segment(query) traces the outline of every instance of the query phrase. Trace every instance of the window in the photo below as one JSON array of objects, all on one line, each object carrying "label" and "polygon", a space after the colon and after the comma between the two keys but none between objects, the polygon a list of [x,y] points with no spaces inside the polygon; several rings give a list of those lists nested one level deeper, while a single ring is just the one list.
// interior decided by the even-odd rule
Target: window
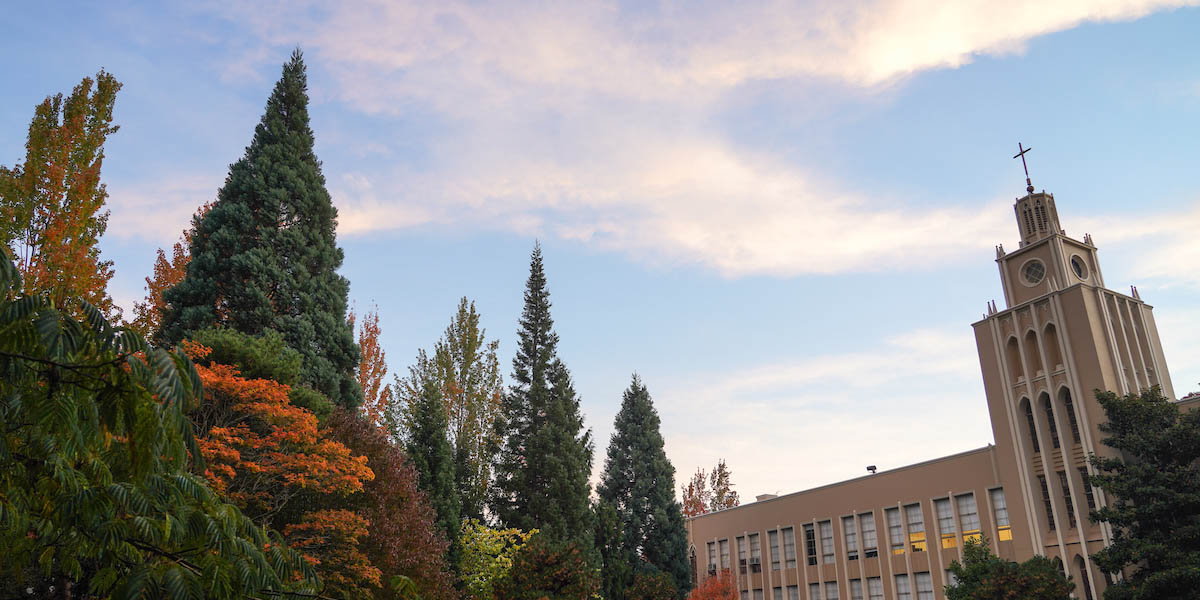
[{"label": "window", "polygon": [[754,589],[753,594],[754,600],[764,600],[764,591],[761,589]]},{"label": "window", "polygon": [[1049,530],[1055,530],[1055,525],[1051,499],[1048,487],[1047,481],[1044,475],[1038,475],[1038,478],[1042,493],[1045,511]]},{"label": "window", "polygon": [[898,600],[912,600],[911,590],[907,574],[901,574],[899,575],[895,575],[895,582]]},{"label": "window", "polygon": [[750,568],[751,572],[756,573],[761,572],[761,547],[759,534],[755,533],[749,535],[750,557]]},{"label": "window", "polygon": [[810,600],[821,600],[820,585],[817,583],[810,583],[809,586],[809,594]]},{"label": "window", "polygon": [[1087,505],[1090,512],[1091,511],[1096,510],[1095,499],[1094,499],[1092,487],[1088,481],[1087,471],[1086,467],[1079,467],[1078,469],[1085,489]]},{"label": "window", "polygon": [[914,573],[917,600],[934,600],[933,584],[930,572]]},{"label": "window", "polygon": [[713,542],[707,542],[708,558],[708,563],[710,572],[714,570],[717,564],[716,544]]},{"label": "window", "polygon": [[1077,419],[1070,393],[1067,389],[1063,389],[1062,394],[1064,406],[1068,415],[1071,430],[1074,443],[1079,444],[1081,440]]},{"label": "window", "polygon": [[867,579],[868,595],[869,593],[868,600],[884,600],[884,595],[881,577],[870,577]]},{"label": "window", "polygon": [[920,504],[911,504],[904,507],[906,519],[908,525],[909,541],[912,552],[923,552],[927,549],[922,510]]},{"label": "window", "polygon": [[834,548],[833,533],[831,521],[826,520],[819,523],[819,529],[821,540],[821,547],[824,564],[834,564]]},{"label": "window", "polygon": [[957,585],[957,578],[953,572],[949,570],[945,570],[945,580],[948,585]]},{"label": "window", "polygon": [[787,588],[787,596],[788,600],[800,600],[800,594],[798,585],[788,585]]},{"label": "window", "polygon": [[949,498],[943,498],[934,500],[934,506],[938,524],[938,529],[941,539],[942,548],[946,549],[956,547],[956,529],[952,509]]},{"label": "window", "polygon": [[864,595],[864,591],[861,579],[851,579],[849,582],[850,596],[850,600],[865,600]]},{"label": "window", "polygon": [[825,582],[825,600],[839,600],[839,590],[836,581]]},{"label": "window", "polygon": [[842,526],[844,534],[844,542],[848,560],[858,560],[858,554],[857,535],[855,521],[853,516],[842,517]]},{"label": "window", "polygon": [[1002,488],[990,489],[991,500],[993,508],[995,521],[997,528],[997,539],[1000,541],[1008,541],[1012,539],[1011,527],[1004,492]]},{"label": "window", "polygon": [[1046,270],[1045,265],[1039,260],[1035,259],[1026,264],[1023,270],[1023,275],[1028,285],[1036,285],[1044,278]]},{"label": "window", "polygon": [[1060,443],[1052,405],[1048,396],[1043,396],[1043,405],[1049,425],[1049,430],[1051,437],[1053,448],[1060,448]]},{"label": "window", "polygon": [[810,524],[803,525],[806,547],[807,564],[812,566],[817,564],[816,553],[816,544],[814,526]]},{"label": "window", "polygon": [[1070,494],[1068,479],[1064,471],[1057,471],[1064,502],[1068,518],[1069,528],[1077,528],[1077,523],[1074,508]]},{"label": "window", "polygon": [[980,524],[977,509],[977,505],[973,494],[969,493],[955,496],[955,499],[963,532],[964,543],[972,540],[979,541],[981,537],[980,532]]},{"label": "window", "polygon": [[794,531],[791,526],[782,530],[783,534],[784,554],[785,563],[786,568],[796,568],[796,552]]},{"label": "window", "polygon": [[878,556],[878,545],[874,514],[872,513],[864,513],[859,515],[859,519],[862,531],[862,540],[865,558],[873,558]]},{"label": "window", "polygon": [[739,567],[739,572],[743,574],[747,573],[746,539],[742,536],[738,536],[736,539],[736,543],[738,551]]},{"label": "window", "polygon": [[719,541],[721,563],[720,566],[723,569],[730,569],[730,556],[729,539]]},{"label": "window", "polygon": [[771,562],[772,570],[780,570],[780,557],[779,534],[778,530],[771,530],[769,533],[769,542],[771,557]]},{"label": "window", "polygon": [[1023,399],[1023,406],[1026,417],[1033,450],[1035,452],[1040,452],[1040,447],[1036,429],[1035,422],[1030,404],[1028,399]]},{"label": "window", "polygon": [[773,600],[783,600],[783,588],[779,587],[773,587]]},{"label": "window", "polygon": [[904,554],[905,544],[903,537],[902,525],[898,508],[889,508],[885,510],[885,517],[888,525],[889,539],[892,554],[897,555]]},{"label": "window", "polygon": [[746,590],[742,590],[740,594],[741,600],[750,600],[750,595],[748,591]]}]

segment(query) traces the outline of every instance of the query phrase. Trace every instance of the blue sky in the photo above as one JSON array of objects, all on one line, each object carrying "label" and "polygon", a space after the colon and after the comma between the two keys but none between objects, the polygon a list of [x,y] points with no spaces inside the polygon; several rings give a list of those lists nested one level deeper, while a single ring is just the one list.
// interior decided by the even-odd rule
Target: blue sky
[{"label": "blue sky", "polygon": [[353,299],[360,308],[378,303],[389,365],[396,373],[439,337],[461,296],[475,300],[508,371],[533,240],[543,243],[562,357],[574,374],[600,467],[621,393],[636,370],[655,396],[678,480],[725,457],[745,498],[857,477],[867,463],[887,468],[985,445],[992,440],[970,325],[1000,293],[992,246],[1017,243],[1011,203],[1025,185],[1019,163],[1011,159],[1018,141],[1031,145],[1030,170],[1035,185],[1055,194],[1067,234],[1095,236],[1108,286],[1120,291],[1135,283],[1156,314],[1177,393],[1200,389],[1200,145],[1200,8],[1147,0],[951,3],[881,0],[868,3],[424,3],[27,3],[7,10],[1,28],[0,165],[21,161],[26,128],[35,103],[103,67],[123,81],[104,167],[113,215],[101,247],[118,271],[110,292],[126,307],[141,296],[156,248],[174,243],[196,206],[209,201],[248,142],[283,61],[297,44],[306,52],[318,155],[341,216],[339,234]]}]

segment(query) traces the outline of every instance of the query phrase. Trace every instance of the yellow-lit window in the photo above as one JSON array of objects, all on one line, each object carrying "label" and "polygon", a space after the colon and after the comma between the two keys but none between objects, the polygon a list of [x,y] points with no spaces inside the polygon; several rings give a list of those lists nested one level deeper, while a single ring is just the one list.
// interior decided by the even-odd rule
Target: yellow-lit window
[{"label": "yellow-lit window", "polygon": [[909,537],[910,544],[913,552],[924,552],[927,548],[926,537],[924,532],[918,532],[916,533],[910,533]]},{"label": "yellow-lit window", "polygon": [[963,536],[964,540],[964,544],[971,541],[980,542],[982,538],[980,530],[976,529],[976,530],[965,531]]},{"label": "yellow-lit window", "polygon": [[1000,526],[997,531],[997,539],[1000,541],[1008,541],[1012,540],[1012,534],[1010,526]]},{"label": "yellow-lit window", "polygon": [[953,534],[942,535],[941,543],[943,549],[948,549],[957,547],[957,537]]},{"label": "yellow-lit window", "polygon": [[892,550],[892,554],[897,556],[905,554],[905,550],[902,546],[897,548],[893,548]]}]

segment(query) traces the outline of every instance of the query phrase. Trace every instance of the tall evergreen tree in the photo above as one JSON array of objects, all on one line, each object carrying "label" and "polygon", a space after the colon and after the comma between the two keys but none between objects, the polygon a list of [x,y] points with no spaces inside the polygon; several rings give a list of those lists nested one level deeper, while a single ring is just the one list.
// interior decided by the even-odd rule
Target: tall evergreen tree
[{"label": "tall evergreen tree", "polygon": [[[599,498],[615,507],[624,534],[623,547],[630,565],[648,565],[671,576],[677,589],[684,594],[690,586],[686,535],[681,507],[674,497],[674,469],[664,452],[664,441],[660,431],[660,421],[647,388],[635,373],[628,389],[624,392],[622,404],[615,421],[604,470],[598,489]],[[628,577],[626,586],[633,584],[633,577]],[[624,589],[615,597],[625,597]]]},{"label": "tall evergreen tree", "polygon": [[418,486],[427,494],[437,514],[437,524],[451,544],[447,554],[447,562],[457,571],[461,552],[460,535],[460,501],[455,484],[454,453],[447,437],[447,420],[443,396],[439,385],[434,380],[426,379],[422,386],[422,392],[412,407],[412,419],[406,442],[407,452],[418,474]]},{"label": "tall evergreen tree", "polygon": [[496,420],[497,433],[504,440],[498,456],[493,487],[490,494],[492,512],[508,526],[527,530],[536,528],[551,539],[574,542],[591,551],[592,542],[589,474],[592,462],[591,431],[584,431],[582,417],[568,370],[556,355],[558,335],[554,332],[540,246],[535,246],[531,258],[530,273],[524,296],[525,305],[520,322],[517,351],[513,363],[513,384],[503,400],[501,416]]},{"label": "tall evergreen tree", "polygon": [[233,165],[213,207],[196,222],[185,278],[163,294],[169,308],[165,316],[163,337],[169,342],[179,341],[195,330],[217,325],[256,335],[270,329],[282,333],[289,346],[304,355],[302,380],[343,406],[354,408],[361,404],[362,392],[354,376],[360,354],[346,316],[348,281],[336,273],[344,257],[335,240],[336,215],[313,147],[314,139],[307,108],[306,69],[299,49],[285,66],[245,155]]}]

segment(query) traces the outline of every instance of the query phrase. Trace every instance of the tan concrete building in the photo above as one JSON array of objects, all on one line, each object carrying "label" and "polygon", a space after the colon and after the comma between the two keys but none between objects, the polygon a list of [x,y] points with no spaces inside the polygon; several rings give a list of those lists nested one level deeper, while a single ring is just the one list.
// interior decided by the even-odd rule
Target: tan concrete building
[{"label": "tan concrete building", "polygon": [[943,598],[950,562],[961,558],[964,540],[985,535],[997,556],[1020,561],[1039,553],[1057,559],[1077,584],[1076,598],[1100,599],[1106,582],[1090,558],[1111,540],[1111,528],[1088,522],[1088,510],[1106,503],[1103,492],[1082,483],[1089,453],[1108,454],[1097,427],[1105,418],[1092,389],[1129,393],[1160,384],[1165,396],[1175,397],[1152,312],[1132,287],[1129,296],[1107,289],[1090,234],[1080,240],[1068,237],[1061,228],[1053,196],[1030,187],[1014,206],[1021,242],[1011,253],[997,245],[996,256],[1007,308],[990,305],[985,319],[973,324],[995,442],[980,449],[778,497],[764,496],[754,503],[690,519],[688,533],[698,582],[727,568],[734,575],[743,600],[922,600]]}]

